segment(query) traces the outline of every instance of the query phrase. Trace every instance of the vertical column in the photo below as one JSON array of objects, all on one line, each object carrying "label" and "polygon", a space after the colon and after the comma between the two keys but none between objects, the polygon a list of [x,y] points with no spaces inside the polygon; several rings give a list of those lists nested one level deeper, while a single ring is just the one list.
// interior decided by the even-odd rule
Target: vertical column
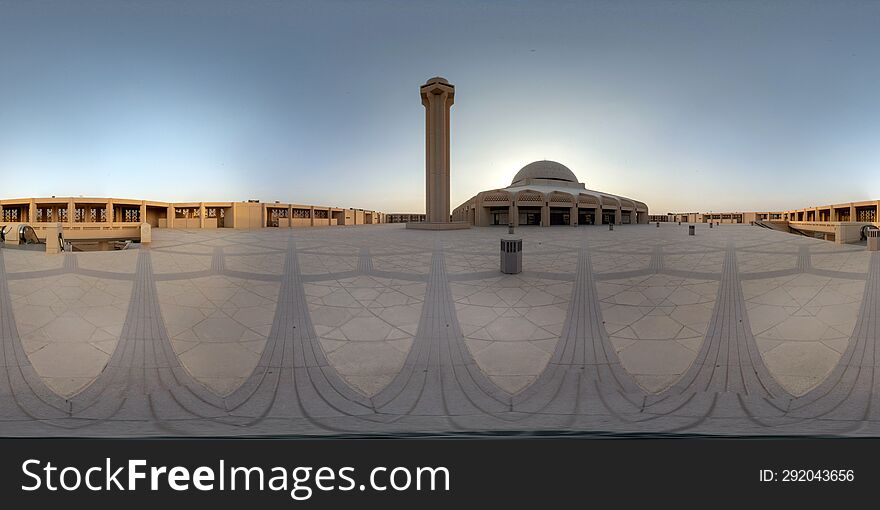
[{"label": "vertical column", "polygon": [[242,206],[238,203],[232,203],[232,205],[229,209],[228,213],[224,219],[224,226],[230,228],[241,228],[241,210]]},{"label": "vertical column", "polygon": [[550,210],[548,202],[544,202],[541,208],[541,227],[550,227],[550,213],[549,215]]},{"label": "vertical column", "polygon": [[75,222],[75,206],[74,201],[71,197],[68,202],[67,207],[67,224],[71,224]]},{"label": "vertical column", "polygon": [[150,224],[146,222],[140,222],[140,244],[147,244],[151,243],[151,230],[152,228]]},{"label": "vertical column", "polygon": [[204,203],[200,201],[199,206],[199,228],[203,229],[204,227],[205,229],[205,216],[206,212]]},{"label": "vertical column", "polygon": [[578,226],[579,219],[578,216],[578,209],[577,204],[576,204],[571,207],[570,212],[570,225],[573,226]]},{"label": "vertical column", "polygon": [[35,221],[36,217],[36,203],[34,199],[31,199],[29,203],[29,208],[27,222],[31,222],[32,223]]},{"label": "vertical column", "polygon": [[58,222],[52,222],[45,226],[45,254],[60,254],[60,248],[58,240],[59,236],[62,232],[62,223]]},{"label": "vertical column", "polygon": [[293,206],[289,204],[287,213],[288,219],[288,228],[292,228],[293,226]]},{"label": "vertical column", "polygon": [[618,204],[615,209],[615,214],[614,223],[618,225],[622,223],[622,214],[620,206]]},{"label": "vertical column", "polygon": [[169,205],[166,210],[166,224],[167,228],[174,228],[174,222],[176,214],[175,209],[173,205]]},{"label": "vertical column", "polygon": [[[314,226],[315,224],[315,208],[314,206],[310,206],[310,226]],[[330,216],[328,210],[328,217]]]},{"label": "vertical column", "polygon": [[146,223],[147,221],[147,210],[146,203],[142,202],[139,209],[139,223]]},{"label": "vertical column", "polygon": [[454,100],[454,86],[442,77],[430,78],[420,89],[422,104],[426,110],[426,221],[433,223],[448,223],[450,219],[449,184],[450,184],[449,173],[450,164],[449,157],[450,125],[449,112]]},{"label": "vertical column", "polygon": [[112,225],[114,221],[114,205],[112,199],[106,203],[105,218],[107,223]]}]

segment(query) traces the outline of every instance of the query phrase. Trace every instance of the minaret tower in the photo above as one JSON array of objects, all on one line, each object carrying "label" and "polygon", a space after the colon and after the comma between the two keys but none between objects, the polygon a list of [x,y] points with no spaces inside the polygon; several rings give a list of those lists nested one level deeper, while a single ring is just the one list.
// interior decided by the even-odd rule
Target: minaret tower
[{"label": "minaret tower", "polygon": [[455,87],[442,77],[429,78],[420,88],[421,103],[425,107],[426,131],[426,222],[421,224],[408,224],[408,228],[439,229],[469,228],[469,226],[450,222],[450,109],[454,102]]},{"label": "minaret tower", "polygon": [[420,87],[421,102],[426,112],[426,221],[432,223],[448,223],[450,219],[450,109],[454,102],[455,88],[445,78],[433,77]]}]

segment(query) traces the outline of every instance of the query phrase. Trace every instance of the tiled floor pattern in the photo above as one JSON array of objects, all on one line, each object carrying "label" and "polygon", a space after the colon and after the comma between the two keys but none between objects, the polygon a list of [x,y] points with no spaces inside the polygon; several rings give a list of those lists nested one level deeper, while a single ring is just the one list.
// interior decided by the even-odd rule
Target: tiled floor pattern
[{"label": "tiled floor pattern", "polygon": [[351,228],[190,231],[156,230],[150,247],[119,252],[74,253],[56,256],[11,249],[0,251],[0,320],[6,375],[0,382],[0,430],[45,433],[75,429],[85,433],[154,434],[169,427],[182,433],[302,433],[509,429],[697,430],[721,433],[747,431],[858,433],[876,426],[868,410],[854,428],[851,416],[835,421],[848,397],[869,410],[874,391],[845,368],[872,361],[878,306],[878,259],[857,246],[844,246],[747,226],[697,227],[696,237],[677,225],[561,228],[519,228],[515,236],[523,238],[523,274],[505,276],[498,271],[498,239],[507,236],[506,229],[480,228],[451,232],[408,231],[397,225]]}]

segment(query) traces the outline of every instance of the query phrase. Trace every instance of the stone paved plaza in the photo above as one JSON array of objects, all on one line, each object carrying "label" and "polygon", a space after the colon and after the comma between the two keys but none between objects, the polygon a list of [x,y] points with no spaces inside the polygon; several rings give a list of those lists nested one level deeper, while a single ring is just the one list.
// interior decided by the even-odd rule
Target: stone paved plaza
[{"label": "stone paved plaza", "polygon": [[499,273],[499,241],[507,229],[487,227],[445,232],[407,230],[401,225],[316,229],[206,230],[155,230],[152,245],[133,250],[52,255],[16,249],[0,249],[0,330],[3,359],[0,381],[0,435],[283,435],[421,433],[505,431],[590,431],[734,434],[880,434],[880,393],[874,396],[880,298],[880,256],[857,245],[842,245],[749,226],[700,224],[692,238],[684,225],[640,225],[518,228],[524,246],[522,274]]}]

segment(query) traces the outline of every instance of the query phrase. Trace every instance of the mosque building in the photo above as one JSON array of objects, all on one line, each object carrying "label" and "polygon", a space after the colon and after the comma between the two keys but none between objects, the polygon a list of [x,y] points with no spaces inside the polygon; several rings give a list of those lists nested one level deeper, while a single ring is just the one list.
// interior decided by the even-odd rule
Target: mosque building
[{"label": "mosque building", "polygon": [[452,219],[478,226],[503,225],[538,225],[542,226],[561,225],[642,224],[648,223],[648,207],[645,203],[626,197],[587,189],[569,168],[557,162],[543,160],[530,163],[519,170],[508,187],[480,192],[453,210]]}]

